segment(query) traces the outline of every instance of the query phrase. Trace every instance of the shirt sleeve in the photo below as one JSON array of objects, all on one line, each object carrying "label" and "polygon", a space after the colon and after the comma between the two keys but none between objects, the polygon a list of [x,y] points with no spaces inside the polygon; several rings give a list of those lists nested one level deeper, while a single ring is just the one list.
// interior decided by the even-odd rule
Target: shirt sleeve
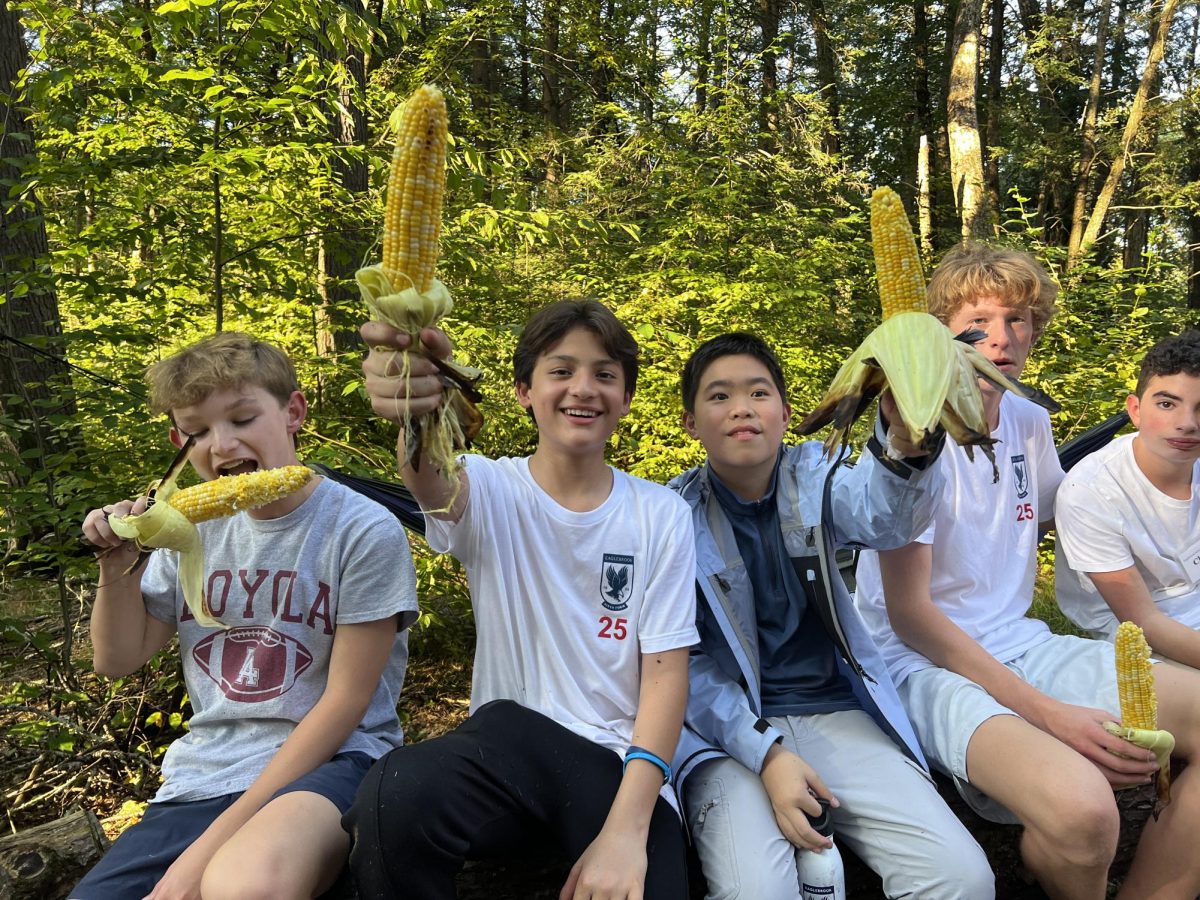
[{"label": "shirt sleeve", "polygon": [[493,473],[495,462],[477,455],[466,455],[460,458],[469,481],[469,497],[460,517],[456,522],[426,514],[425,539],[435,553],[450,553],[461,561],[472,556],[470,549],[478,533],[486,532],[486,527],[481,530],[480,520],[486,518],[488,504],[495,480]]},{"label": "shirt sleeve", "polygon": [[691,511],[682,499],[672,494],[670,498],[673,514],[660,529],[661,537],[645,587],[645,600],[638,627],[639,644],[642,653],[656,653],[693,645],[699,641],[695,623],[695,584],[696,560]]},{"label": "shirt sleeve", "polygon": [[1038,483],[1038,521],[1046,521],[1056,516],[1056,496],[1065,475],[1060,462],[1054,442],[1048,414],[1039,408],[1039,416],[1035,438],[1038,442],[1036,468]]},{"label": "shirt sleeve", "polygon": [[338,624],[351,624],[375,621],[399,614],[399,627],[402,631],[416,620],[418,613],[415,573],[406,533],[397,519],[383,509],[372,507],[352,513],[352,526],[348,529],[340,563],[341,573],[337,619]]},{"label": "shirt sleeve", "polygon": [[146,610],[153,617],[167,624],[177,625],[180,594],[177,575],[178,571],[178,552],[170,550],[161,549],[153,552],[148,560],[141,584],[141,593]]},{"label": "shirt sleeve", "polygon": [[1055,518],[1057,536],[1071,570],[1084,573],[1121,571],[1135,564],[1129,543],[1122,534],[1122,524],[1114,515],[1105,499],[1090,487],[1067,476],[1058,491]]}]

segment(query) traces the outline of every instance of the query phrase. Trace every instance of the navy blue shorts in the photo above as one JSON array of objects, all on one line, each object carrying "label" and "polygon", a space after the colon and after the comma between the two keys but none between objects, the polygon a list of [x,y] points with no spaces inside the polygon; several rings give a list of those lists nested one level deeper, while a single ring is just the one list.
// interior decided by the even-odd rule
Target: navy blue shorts
[{"label": "navy blue shorts", "polygon": [[[139,900],[149,894],[171,865],[210,825],[241,796],[242,791],[214,798],[194,801],[151,803],[140,822],[122,833],[109,851],[68,895],[74,900]],[[339,755],[276,792],[272,799],[291,792],[308,791],[328,798],[343,815],[352,804],[358,787],[373,762],[365,753],[348,753]]]}]

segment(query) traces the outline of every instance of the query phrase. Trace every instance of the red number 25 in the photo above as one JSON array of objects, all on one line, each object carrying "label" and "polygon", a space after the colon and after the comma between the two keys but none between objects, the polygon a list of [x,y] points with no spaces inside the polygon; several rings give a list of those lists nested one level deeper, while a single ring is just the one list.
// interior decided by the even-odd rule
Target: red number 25
[{"label": "red number 25", "polygon": [[626,624],[628,619],[624,618],[614,618],[607,616],[601,616],[599,620],[601,627],[597,637],[624,640],[627,635]]},{"label": "red number 25", "polygon": [[1019,522],[1031,520],[1034,518],[1034,511],[1031,503],[1027,503],[1017,505],[1017,521]]}]

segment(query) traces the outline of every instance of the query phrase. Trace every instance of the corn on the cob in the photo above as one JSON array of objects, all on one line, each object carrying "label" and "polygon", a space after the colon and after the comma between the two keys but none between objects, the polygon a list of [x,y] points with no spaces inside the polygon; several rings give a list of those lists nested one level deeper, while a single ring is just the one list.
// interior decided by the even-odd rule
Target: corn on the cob
[{"label": "corn on the cob", "polygon": [[[360,269],[356,275],[361,293],[374,318],[414,337],[453,310],[453,301],[445,285],[434,276],[439,246],[448,139],[446,103],[438,88],[426,84],[393,114],[391,125],[397,137],[388,181],[381,264]],[[483,422],[474,404],[482,399],[474,386],[482,372],[444,360],[433,360],[448,384],[445,403],[437,409],[414,421],[405,410],[402,423],[406,435],[405,464],[417,465],[424,454],[451,484],[458,484],[458,451],[466,448]],[[409,378],[409,355],[405,352],[399,375]]]},{"label": "corn on the cob", "polygon": [[1151,652],[1141,628],[1132,622],[1121,622],[1118,627],[1115,638],[1115,666],[1122,725],[1107,721],[1104,726],[1109,732],[1155,754],[1159,767],[1156,789],[1158,801],[1156,811],[1170,802],[1170,756],[1175,744],[1173,735],[1158,728],[1157,699],[1155,690]]},{"label": "corn on the cob", "polygon": [[893,428],[902,427],[913,445],[931,450],[936,445],[939,425],[973,457],[973,447],[980,447],[991,462],[995,481],[999,476],[977,380],[983,378],[1002,389],[1014,391],[1056,411],[1058,405],[1009,379],[965,340],[957,340],[949,328],[928,313],[924,279],[912,232],[899,197],[890,188],[877,188],[871,199],[871,222],[883,321],[845,361],[818,406],[799,424],[798,431],[807,436],[832,421],[833,427],[825,445],[829,457],[847,440],[850,425],[869,405],[873,397],[888,387],[892,392],[903,423],[892,423]]},{"label": "corn on the cob", "polygon": [[1141,628],[1131,622],[1122,622],[1116,631],[1115,645],[1117,681],[1122,722],[1126,727],[1157,730],[1157,701],[1154,685],[1153,665],[1150,661],[1151,652]]},{"label": "corn on the cob", "polygon": [[912,230],[899,196],[889,188],[878,188],[872,195],[870,202],[870,219],[873,249],[883,321],[900,312],[927,312],[928,308],[924,275]]},{"label": "corn on the cob", "polygon": [[303,465],[293,465],[219,478],[173,492],[166,501],[182,513],[191,523],[200,523],[269,504],[290,494],[304,486],[312,476],[312,471]]},{"label": "corn on the cob", "polygon": [[439,248],[448,138],[446,105],[441,91],[429,84],[419,88],[398,111],[394,121],[396,140],[387,187],[383,241],[383,272],[398,287],[406,281],[419,293],[426,293],[431,286]]}]

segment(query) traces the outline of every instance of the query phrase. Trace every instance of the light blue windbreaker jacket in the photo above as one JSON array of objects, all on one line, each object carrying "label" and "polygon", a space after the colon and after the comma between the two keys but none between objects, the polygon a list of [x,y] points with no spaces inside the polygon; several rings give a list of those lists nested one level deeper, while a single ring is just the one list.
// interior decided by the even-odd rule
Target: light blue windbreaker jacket
[{"label": "light blue windbreaker jacket", "polygon": [[[783,543],[802,580],[816,580],[817,610],[839,652],[839,665],[863,707],[910,757],[929,769],[880,654],[856,608],[834,561],[837,547],[893,548],[905,545],[924,531],[933,517],[933,500],[942,487],[941,466],[927,465],[922,471],[884,458],[878,437],[872,439],[857,465],[833,466],[823,458],[822,444],[813,441],[783,448],[776,493]],[[753,591],[731,526],[712,491],[707,463],[678,476],[669,483],[692,507],[697,551],[698,618],[710,617],[723,639],[713,646],[712,629],[701,629],[701,640],[689,657],[689,695],[685,723],[672,764],[676,791],[682,796],[685,781],[701,762],[728,754],[756,773],[760,771],[769,747],[783,735],[762,717],[757,630]]]}]

